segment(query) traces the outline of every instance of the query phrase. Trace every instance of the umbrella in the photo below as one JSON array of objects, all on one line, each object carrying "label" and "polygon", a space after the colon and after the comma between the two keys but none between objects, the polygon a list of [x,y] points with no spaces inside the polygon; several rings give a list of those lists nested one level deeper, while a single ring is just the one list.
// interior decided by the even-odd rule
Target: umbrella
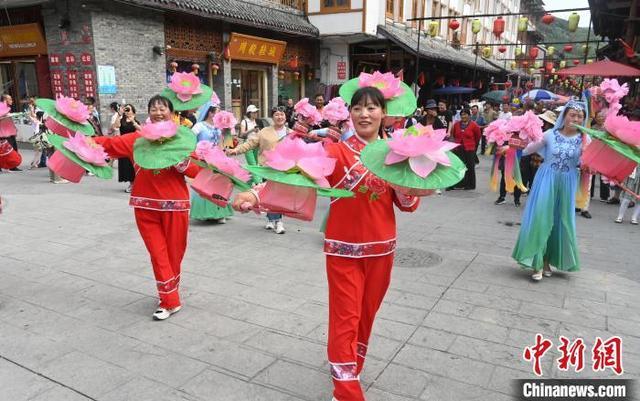
[{"label": "umbrella", "polygon": [[503,90],[494,90],[496,91],[492,91],[485,93],[481,98],[489,101],[493,103],[504,103],[504,99],[502,98],[506,95],[510,97],[511,99],[510,95]]},{"label": "umbrella", "polygon": [[440,88],[433,91],[434,96],[435,95],[441,95],[462,94],[467,94],[476,91],[476,89],[475,88],[456,86],[445,86],[447,87]]},{"label": "umbrella", "polygon": [[555,100],[558,98],[557,95],[547,90],[541,89],[534,89],[521,96],[521,99],[524,103],[527,99],[535,101],[549,100]]},{"label": "umbrella", "polygon": [[574,67],[562,69],[556,72],[557,75],[574,75],[578,76],[582,75],[591,76],[601,76],[606,77],[619,76],[640,77],[640,70],[630,66],[612,61],[608,60],[602,60],[589,64],[585,64]]}]

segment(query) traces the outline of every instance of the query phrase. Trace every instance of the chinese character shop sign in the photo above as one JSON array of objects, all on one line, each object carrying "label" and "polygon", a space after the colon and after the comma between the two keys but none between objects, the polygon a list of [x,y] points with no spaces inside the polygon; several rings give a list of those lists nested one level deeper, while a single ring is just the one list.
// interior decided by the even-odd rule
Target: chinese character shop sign
[{"label": "chinese character shop sign", "polygon": [[346,62],[344,61],[338,61],[337,64],[337,78],[341,80],[347,79],[345,78],[347,77],[346,70]]},{"label": "chinese character shop sign", "polygon": [[232,33],[229,43],[229,51],[231,60],[239,60],[259,62],[275,64],[279,63],[284,53],[286,46],[286,42],[257,37],[254,36]]}]

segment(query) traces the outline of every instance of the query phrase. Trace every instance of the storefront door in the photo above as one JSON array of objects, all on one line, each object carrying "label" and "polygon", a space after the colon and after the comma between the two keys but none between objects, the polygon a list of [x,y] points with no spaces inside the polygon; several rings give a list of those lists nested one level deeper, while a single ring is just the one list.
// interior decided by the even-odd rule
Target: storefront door
[{"label": "storefront door", "polygon": [[266,86],[266,76],[265,71],[245,69],[232,69],[232,104],[233,112],[239,122],[245,114],[246,110],[249,105],[254,105],[260,109],[258,116],[263,117],[268,115],[266,108],[267,103],[266,98],[267,91]]},{"label": "storefront door", "polygon": [[35,61],[28,60],[26,61],[12,61],[0,62],[0,80],[1,92],[10,94],[14,99],[15,111],[22,111],[30,96],[39,96]]}]

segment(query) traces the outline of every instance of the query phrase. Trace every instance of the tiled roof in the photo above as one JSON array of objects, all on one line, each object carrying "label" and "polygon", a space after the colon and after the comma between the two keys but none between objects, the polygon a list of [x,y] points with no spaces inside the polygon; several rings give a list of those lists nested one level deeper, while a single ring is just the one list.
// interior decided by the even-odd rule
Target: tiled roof
[{"label": "tiled roof", "polygon": [[[481,57],[477,57],[473,53],[463,50],[459,50],[447,45],[441,41],[428,37],[424,37],[420,39],[420,56],[428,59],[462,65],[468,68],[474,68],[474,64],[477,69],[493,73],[498,73],[502,70],[494,65],[488,63]],[[415,54],[417,47],[417,35],[400,27],[391,25],[378,25],[378,33],[397,43]]]},{"label": "tiled roof", "polygon": [[120,2],[172,11],[188,13],[206,18],[218,19],[231,23],[276,31],[299,36],[316,37],[320,34],[318,29],[310,23],[302,11],[266,0],[119,0]]}]

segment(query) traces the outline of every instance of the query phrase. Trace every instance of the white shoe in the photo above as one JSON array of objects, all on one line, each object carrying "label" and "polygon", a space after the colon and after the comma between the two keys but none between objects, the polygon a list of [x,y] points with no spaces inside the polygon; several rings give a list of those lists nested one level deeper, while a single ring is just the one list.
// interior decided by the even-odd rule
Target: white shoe
[{"label": "white shoe", "polygon": [[154,312],[153,317],[154,320],[164,320],[168,318],[173,314],[177,313],[180,309],[181,311],[182,305],[171,309],[168,309],[160,307]]},{"label": "white shoe", "polygon": [[127,188],[124,190],[126,194],[127,193],[131,193],[132,189],[132,185],[130,183]]},{"label": "white shoe", "polygon": [[216,222],[219,224],[224,224],[228,221],[227,220],[226,218],[220,218],[219,220],[218,218]]},{"label": "white shoe", "polygon": [[542,280],[543,275],[543,271],[541,270],[539,270],[532,274],[531,278],[535,281],[539,281]]},{"label": "white shoe", "polygon": [[275,225],[273,221],[268,221],[265,226],[265,229],[268,230],[273,230],[275,227]]},{"label": "white shoe", "polygon": [[285,233],[285,229],[283,224],[282,221],[277,221],[276,224],[275,229],[275,233],[278,234],[283,234]]},{"label": "white shoe", "polygon": [[70,181],[60,178],[62,179],[54,180],[51,182],[54,184],[66,184],[70,182]]},{"label": "white shoe", "polygon": [[544,270],[543,268],[543,276],[546,277],[550,277],[552,276],[552,272],[549,268],[549,270]]}]

